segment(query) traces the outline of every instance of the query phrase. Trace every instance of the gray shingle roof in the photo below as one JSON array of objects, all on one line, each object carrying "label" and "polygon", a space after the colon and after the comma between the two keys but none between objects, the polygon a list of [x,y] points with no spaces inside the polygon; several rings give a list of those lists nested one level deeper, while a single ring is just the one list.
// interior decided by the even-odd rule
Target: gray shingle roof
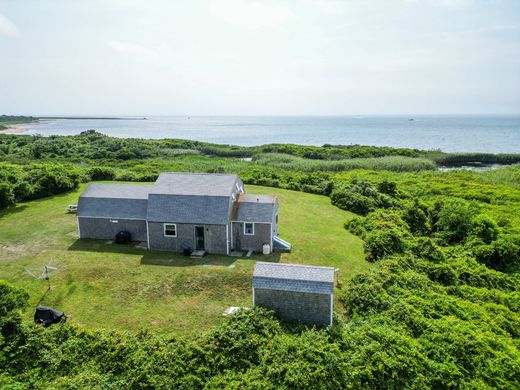
[{"label": "gray shingle roof", "polygon": [[147,213],[147,199],[133,199],[111,198],[80,197],[78,203],[78,217],[92,217],[118,219],[136,219],[145,220]]},{"label": "gray shingle roof", "polygon": [[150,194],[148,202],[148,210],[147,217],[149,221],[158,222],[171,222],[201,224],[227,224],[229,219],[230,211],[230,198],[221,196],[207,196],[175,195]]},{"label": "gray shingle roof", "polygon": [[147,199],[150,191],[153,187],[152,185],[121,184],[111,184],[91,183],[81,195],[81,197],[110,198],[135,199]]},{"label": "gray shingle roof", "polygon": [[78,202],[78,217],[91,217],[121,219],[146,219],[148,194],[152,187],[149,185],[107,184],[92,183],[87,188],[80,196]]},{"label": "gray shingle roof", "polygon": [[274,210],[277,200],[276,196],[268,195],[249,195],[241,194],[236,204],[232,219],[235,221],[248,222],[258,222],[273,223]]},{"label": "gray shingle roof", "polygon": [[239,180],[238,175],[219,174],[185,173],[163,172],[159,176],[153,187],[151,193],[156,194],[185,195],[220,196],[230,196],[235,189],[235,185]]},{"label": "gray shingle roof", "polygon": [[334,282],[334,275],[335,269],[331,267],[310,266],[302,265],[273,263],[257,262],[253,274],[253,287],[258,288],[291,291],[329,294],[333,294]]}]

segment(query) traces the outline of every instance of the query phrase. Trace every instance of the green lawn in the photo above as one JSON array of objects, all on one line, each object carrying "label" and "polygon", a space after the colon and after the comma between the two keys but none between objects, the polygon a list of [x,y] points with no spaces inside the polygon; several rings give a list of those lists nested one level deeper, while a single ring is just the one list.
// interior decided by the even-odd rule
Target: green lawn
[{"label": "green lawn", "polygon": [[[221,256],[208,256],[202,260],[190,260],[178,254],[163,252],[150,252],[139,248],[106,243],[102,241],[78,240],[75,216],[65,212],[66,206],[77,202],[77,197],[86,186],[82,186],[78,191],[49,198],[21,204],[0,214],[0,278],[26,289],[31,295],[31,307],[26,310],[27,319],[32,316],[34,306],[40,303],[66,311],[73,323],[90,328],[131,329],[152,327],[168,332],[186,334],[206,329],[221,321],[224,309],[229,306],[251,306],[251,277],[254,260],[263,260],[333,266],[340,269],[339,278],[345,280],[370,266],[364,259],[362,241],[343,229],[343,223],[353,215],[331,205],[328,197],[265,187],[247,186],[248,193],[276,193],[280,203],[280,236],[293,244],[293,250],[291,254],[255,255],[252,259]],[[47,263],[57,267],[58,271],[51,275],[52,289],[47,293],[46,281],[36,278]]]}]

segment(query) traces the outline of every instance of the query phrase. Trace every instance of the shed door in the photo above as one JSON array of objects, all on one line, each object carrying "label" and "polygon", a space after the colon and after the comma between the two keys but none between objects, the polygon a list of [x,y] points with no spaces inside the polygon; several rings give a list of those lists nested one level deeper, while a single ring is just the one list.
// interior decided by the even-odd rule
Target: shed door
[{"label": "shed door", "polygon": [[203,250],[205,249],[204,230],[204,226],[195,226],[195,249],[198,250]]}]

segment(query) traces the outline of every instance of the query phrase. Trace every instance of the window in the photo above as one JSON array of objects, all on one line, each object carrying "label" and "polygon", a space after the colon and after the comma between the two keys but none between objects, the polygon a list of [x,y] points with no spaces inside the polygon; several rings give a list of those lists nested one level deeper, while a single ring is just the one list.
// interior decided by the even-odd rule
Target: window
[{"label": "window", "polygon": [[177,236],[176,231],[176,224],[164,224],[164,236],[167,237],[175,237]]},{"label": "window", "polygon": [[275,219],[277,225],[278,223],[278,215],[277,213]]},{"label": "window", "polygon": [[244,234],[247,235],[254,235],[254,223],[245,223],[244,226]]}]

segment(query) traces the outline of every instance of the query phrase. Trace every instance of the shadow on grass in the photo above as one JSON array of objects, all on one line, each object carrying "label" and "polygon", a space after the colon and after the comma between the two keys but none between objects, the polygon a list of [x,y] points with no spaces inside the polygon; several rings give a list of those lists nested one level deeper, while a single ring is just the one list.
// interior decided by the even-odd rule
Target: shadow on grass
[{"label": "shadow on grass", "polygon": [[214,255],[207,255],[201,259],[193,259],[178,253],[150,251],[150,252],[145,253],[141,259],[141,265],[152,265],[176,267],[197,266],[203,265],[210,266],[222,266],[227,267],[232,265],[238,258],[234,257]]},{"label": "shadow on grass", "polygon": [[111,241],[86,239],[78,239],[67,249],[73,251],[79,251],[103,253],[114,253],[138,255],[142,255],[140,262],[141,265],[151,265],[176,267],[205,266],[213,266],[232,267],[237,260],[244,260],[274,262],[279,262],[281,254],[276,252],[269,255],[254,254],[251,258],[245,256],[239,257],[209,254],[201,259],[193,259],[180,253],[164,251],[149,251],[142,243],[116,244]]},{"label": "shadow on grass", "polygon": [[9,216],[10,215],[19,213],[24,211],[28,206],[29,205],[22,205],[18,204],[18,205],[9,208],[0,212],[0,219],[3,217]]},{"label": "shadow on grass", "polygon": [[73,251],[80,251],[91,252],[106,253],[141,254],[147,251],[146,247],[139,243],[135,242],[127,244],[117,244],[112,241],[105,240],[83,239],[78,239],[67,249]]},{"label": "shadow on grass", "polygon": [[234,263],[238,260],[261,261],[276,262],[280,262],[280,253],[274,253],[266,256],[258,254],[256,254],[251,257],[244,256],[240,257],[221,255],[208,254],[201,259],[193,259],[179,253],[151,251],[144,254],[141,260],[141,265],[147,265],[170,266],[176,267],[197,266],[209,266],[234,267]]}]

